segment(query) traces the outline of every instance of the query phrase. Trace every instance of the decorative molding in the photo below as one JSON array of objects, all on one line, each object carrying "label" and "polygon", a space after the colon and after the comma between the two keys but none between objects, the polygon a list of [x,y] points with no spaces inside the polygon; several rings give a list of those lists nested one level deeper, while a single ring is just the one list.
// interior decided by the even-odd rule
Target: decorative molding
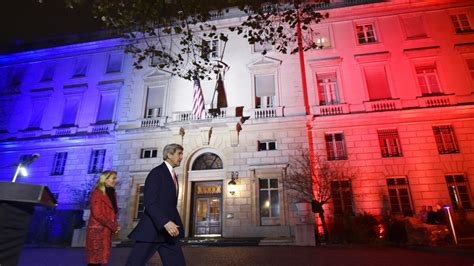
[{"label": "decorative molding", "polygon": [[454,47],[455,50],[462,54],[467,53],[474,53],[474,42],[469,42],[471,43],[463,43],[455,44]]},{"label": "decorative molding", "polygon": [[88,88],[88,84],[86,83],[82,84],[78,84],[64,85],[63,88],[63,93],[66,94],[79,94],[84,92]]},{"label": "decorative molding", "polygon": [[330,57],[326,58],[314,59],[308,61],[309,64],[311,68],[312,68],[333,67],[338,66],[342,63],[342,58],[340,57]]},{"label": "decorative molding", "polygon": [[440,51],[440,46],[431,46],[429,47],[424,47],[405,49],[403,51],[406,57],[410,58],[425,57],[433,57],[439,55]]},{"label": "decorative molding", "polygon": [[355,54],[354,57],[357,62],[361,64],[365,63],[369,63],[374,62],[384,61],[388,60],[390,56],[390,52],[388,51],[381,51],[383,52],[379,52],[360,54]]}]

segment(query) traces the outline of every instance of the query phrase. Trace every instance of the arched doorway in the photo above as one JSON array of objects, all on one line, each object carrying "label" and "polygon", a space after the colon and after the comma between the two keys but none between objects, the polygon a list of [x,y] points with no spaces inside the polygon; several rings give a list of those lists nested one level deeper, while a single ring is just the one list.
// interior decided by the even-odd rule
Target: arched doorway
[{"label": "arched doorway", "polygon": [[200,237],[204,237],[221,236],[222,232],[222,195],[223,175],[222,177],[223,164],[222,160],[219,156],[212,152],[203,152],[197,155],[190,168],[191,202],[190,230],[191,236]]}]

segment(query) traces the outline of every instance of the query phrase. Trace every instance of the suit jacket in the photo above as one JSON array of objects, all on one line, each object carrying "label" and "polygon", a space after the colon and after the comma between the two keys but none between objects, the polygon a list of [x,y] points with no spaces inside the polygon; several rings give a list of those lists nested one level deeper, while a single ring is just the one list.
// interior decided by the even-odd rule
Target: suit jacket
[{"label": "suit jacket", "polygon": [[[136,241],[151,242],[176,242],[180,238],[184,237],[184,231],[183,224],[177,209],[177,193],[173,179],[165,163],[164,162],[150,171],[146,179],[144,189],[144,200],[145,210],[137,225],[128,237]],[[165,230],[164,226],[169,220],[179,226],[179,237],[173,237]]]},{"label": "suit jacket", "polygon": [[111,251],[112,234],[117,230],[119,226],[116,219],[116,215],[110,199],[100,189],[96,189],[92,192],[91,199],[91,213],[87,227],[86,244],[86,259],[88,263],[103,264],[108,263]]}]

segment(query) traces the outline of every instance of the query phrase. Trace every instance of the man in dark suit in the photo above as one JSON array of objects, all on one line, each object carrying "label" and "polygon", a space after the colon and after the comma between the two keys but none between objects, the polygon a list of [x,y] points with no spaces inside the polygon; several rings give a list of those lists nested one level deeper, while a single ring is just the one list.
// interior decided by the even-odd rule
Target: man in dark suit
[{"label": "man in dark suit", "polygon": [[174,168],[180,165],[183,155],[183,147],[178,144],[169,144],[164,147],[163,152],[163,156],[164,162],[160,165],[151,170],[146,179],[144,189],[144,198],[145,210],[137,225],[128,237],[136,241],[127,261],[127,266],[143,266],[153,256],[156,251],[160,254],[163,265],[178,266],[185,265],[185,259],[181,249],[180,238],[184,237],[184,231],[182,222],[177,209],[177,202],[179,189]]}]

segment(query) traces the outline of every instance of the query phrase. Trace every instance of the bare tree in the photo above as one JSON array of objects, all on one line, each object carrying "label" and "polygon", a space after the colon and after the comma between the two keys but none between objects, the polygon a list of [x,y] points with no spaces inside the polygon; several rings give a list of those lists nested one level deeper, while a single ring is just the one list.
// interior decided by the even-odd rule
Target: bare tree
[{"label": "bare tree", "polygon": [[318,214],[322,225],[326,242],[328,239],[328,231],[326,221],[324,215],[324,205],[331,201],[333,196],[332,191],[332,187],[335,182],[345,180],[353,180],[356,176],[356,172],[348,166],[346,161],[329,161],[318,154],[312,159],[308,152],[303,152],[300,156],[292,157],[289,163],[290,164],[286,176],[282,179],[283,187],[287,192],[294,202],[306,202],[311,203],[313,212]]},{"label": "bare tree", "polygon": [[[125,51],[134,55],[134,67],[138,69],[149,59],[156,59],[155,67],[188,80],[197,79],[213,79],[225,66],[220,58],[213,57],[216,48],[215,43],[222,41],[224,48],[217,47],[221,52],[225,51],[225,44],[228,40],[227,34],[231,31],[235,31],[251,44],[272,44],[277,52],[294,54],[301,50],[305,51],[322,48],[316,41],[311,25],[318,23],[329,15],[318,12],[329,1],[276,0],[193,0],[65,0],[69,8],[73,8],[84,5],[90,6],[94,16],[105,24],[107,28],[125,39]],[[234,26],[223,26],[216,23],[217,19],[225,18],[231,11],[233,16],[247,17],[241,24]],[[302,45],[297,43],[298,35],[308,36]]]}]

